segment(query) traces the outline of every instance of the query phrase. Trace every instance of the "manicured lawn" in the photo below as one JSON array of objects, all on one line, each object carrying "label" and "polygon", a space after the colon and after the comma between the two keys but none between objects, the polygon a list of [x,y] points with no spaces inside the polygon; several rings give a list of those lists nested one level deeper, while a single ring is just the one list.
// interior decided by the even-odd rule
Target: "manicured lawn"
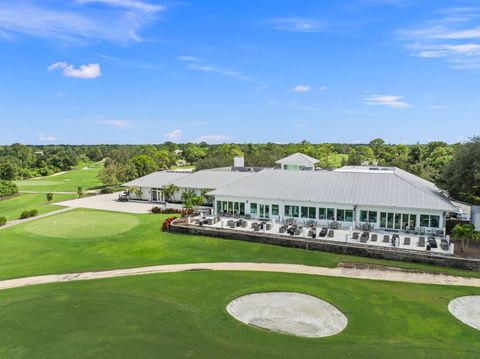
[{"label": "manicured lawn", "polygon": [[[45,285],[0,291],[0,357],[7,359],[32,358],[192,358],[317,358],[329,359],[346,358],[392,359],[401,358],[445,359],[456,358],[471,359],[480,357],[480,332],[463,324],[450,315],[447,309],[448,302],[455,297],[471,294],[480,294],[480,289],[420,285],[283,274],[231,272],[196,272],[151,275]],[[335,305],[348,317],[349,323],[345,331],[333,337],[312,339],[284,335],[244,325],[227,314],[225,307],[233,298],[258,291],[297,291],[317,296]]]},{"label": "manicured lawn", "polygon": [[[52,204],[48,204],[45,194],[19,194],[21,195],[8,199],[0,200],[0,216],[5,216],[9,220],[18,219],[22,211],[27,210],[37,209],[40,214],[57,210],[63,208],[63,207]],[[63,201],[77,197],[77,195],[69,194],[68,195],[62,194],[54,194],[53,203],[56,202]]]},{"label": "manicured lawn", "polygon": [[[41,191],[46,192],[50,191],[55,192],[76,192],[78,187],[82,186],[85,190],[98,188],[102,186],[101,182],[97,178],[98,173],[103,167],[103,163],[99,162],[100,163],[86,164],[82,167],[57,176],[51,176],[35,179],[31,179],[15,182],[21,191]],[[83,168],[87,166],[87,170]]]},{"label": "manicured lawn", "polygon": [[[480,273],[467,272],[439,267],[402,262],[372,259],[269,245],[196,236],[160,232],[162,221],[168,216],[150,214],[140,215],[122,214],[111,212],[78,209],[5,229],[0,231],[0,279],[46,274],[134,267],[162,264],[234,261],[246,262],[297,263],[330,267],[334,267],[340,262],[365,262],[471,276],[480,276]],[[92,222],[96,231],[104,237],[92,236]],[[50,228],[61,228],[58,233]],[[127,228],[122,222],[129,222]],[[137,219],[139,224],[132,226]]]}]

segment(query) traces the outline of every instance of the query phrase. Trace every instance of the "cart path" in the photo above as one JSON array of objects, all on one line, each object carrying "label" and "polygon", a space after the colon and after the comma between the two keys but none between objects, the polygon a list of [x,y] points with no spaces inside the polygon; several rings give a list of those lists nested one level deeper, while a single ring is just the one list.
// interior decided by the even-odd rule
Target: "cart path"
[{"label": "cart path", "polygon": [[361,279],[392,281],[410,283],[467,286],[480,287],[480,278],[470,278],[431,273],[417,272],[395,269],[368,269],[337,267],[331,268],[292,264],[261,263],[239,262],[221,262],[219,263],[196,263],[163,265],[102,271],[46,275],[20,278],[0,281],[0,290],[45,284],[89,280],[160,273],[170,273],[201,270],[266,272],[313,275]]}]

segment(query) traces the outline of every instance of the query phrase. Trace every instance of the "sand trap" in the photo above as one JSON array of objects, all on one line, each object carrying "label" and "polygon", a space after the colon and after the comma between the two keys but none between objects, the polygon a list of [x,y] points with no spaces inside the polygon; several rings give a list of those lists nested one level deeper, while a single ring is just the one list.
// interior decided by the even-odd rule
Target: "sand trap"
[{"label": "sand trap", "polygon": [[464,323],[480,331],[480,296],[463,296],[465,297],[460,297],[453,300],[449,303],[448,308],[451,314]]},{"label": "sand trap", "polygon": [[286,292],[272,292],[270,293],[258,293],[239,297],[228,304],[227,311],[234,317],[243,323],[277,332],[299,336],[308,337],[324,337],[334,335],[345,329],[348,321],[345,315],[332,305],[316,297],[300,293]]}]

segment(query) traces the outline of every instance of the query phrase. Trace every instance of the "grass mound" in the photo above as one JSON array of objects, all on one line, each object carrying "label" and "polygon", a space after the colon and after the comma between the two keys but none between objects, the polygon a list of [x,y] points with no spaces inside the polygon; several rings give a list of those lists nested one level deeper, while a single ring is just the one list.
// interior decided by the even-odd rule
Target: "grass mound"
[{"label": "grass mound", "polygon": [[55,216],[49,217],[29,223],[25,227],[25,231],[42,236],[58,238],[73,239],[85,239],[112,236],[126,232],[137,226],[140,223],[137,217],[124,213],[102,212],[97,212],[80,210],[78,211],[66,212]]}]

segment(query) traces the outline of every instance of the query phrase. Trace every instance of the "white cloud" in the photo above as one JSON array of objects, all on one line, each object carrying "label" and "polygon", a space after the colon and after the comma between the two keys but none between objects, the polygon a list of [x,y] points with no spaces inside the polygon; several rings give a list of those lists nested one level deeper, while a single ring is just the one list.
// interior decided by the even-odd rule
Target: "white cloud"
[{"label": "white cloud", "polygon": [[294,32],[318,32],[324,30],[325,26],[317,21],[315,20],[304,18],[278,18],[267,21],[276,29],[279,30]]},{"label": "white cloud", "polygon": [[42,134],[39,135],[39,141],[44,142],[52,142],[57,140],[58,139],[54,136],[42,133]]},{"label": "white cloud", "polygon": [[[62,7],[48,6],[48,2],[37,2],[39,3],[0,0],[0,30],[7,34],[14,33],[72,43],[82,44],[106,40],[114,42],[138,42],[143,40],[138,33],[147,25],[157,20],[157,13],[164,10],[163,6],[149,4],[141,1],[130,0],[81,0],[74,2],[67,1],[61,2]],[[93,2],[100,2],[107,6],[100,8],[87,6]]]},{"label": "white cloud", "polygon": [[130,128],[132,127],[132,123],[130,121],[124,120],[118,120],[113,119],[109,120],[104,120],[97,122],[100,124],[117,128],[117,129],[121,129],[121,130]]},{"label": "white cloud", "polygon": [[230,141],[230,136],[226,135],[216,135],[212,134],[214,135],[204,135],[199,137],[192,141],[192,142],[197,143],[203,142],[210,143],[222,143]]},{"label": "white cloud", "polygon": [[134,10],[139,10],[145,12],[155,12],[162,11],[166,8],[163,6],[152,4],[146,2],[134,0],[77,0],[77,2],[82,4],[93,3],[101,3],[112,6],[124,8]]},{"label": "white cloud", "polygon": [[61,70],[64,76],[77,78],[88,79],[96,78],[101,76],[101,70],[99,64],[94,64],[82,65],[78,68],[76,68],[72,65],[70,65],[64,62],[58,62],[53,64],[48,67],[48,71]]},{"label": "white cloud", "polygon": [[179,129],[178,129],[173,130],[173,131],[165,133],[164,136],[165,140],[174,142],[180,140],[182,135],[182,131]]},{"label": "white cloud", "polygon": [[203,63],[201,59],[191,56],[180,56],[176,58],[180,61],[188,63],[187,67],[192,70],[196,71],[212,73],[220,74],[220,75],[232,78],[243,81],[250,82],[254,81],[254,79],[237,71],[222,67],[216,66],[217,65],[207,64]]},{"label": "white cloud", "polygon": [[320,87],[321,92],[322,91],[325,91],[329,88],[325,85],[324,85]]},{"label": "white cloud", "polygon": [[293,88],[292,91],[296,92],[301,93],[307,92],[311,90],[311,86],[307,85],[301,85],[303,84],[299,85],[298,85]]},{"label": "white cloud", "polygon": [[471,8],[451,8],[444,10],[432,20],[426,22],[415,28],[402,31],[398,33],[401,39],[406,42],[406,47],[410,50],[412,55],[424,58],[444,58],[454,69],[463,69],[480,70],[480,26],[478,14],[479,9]]},{"label": "white cloud", "polygon": [[405,102],[399,101],[403,98],[401,96],[381,95],[372,95],[366,98],[366,104],[369,105],[377,105],[386,106],[398,109],[402,109],[406,108],[411,107],[411,105]]}]

